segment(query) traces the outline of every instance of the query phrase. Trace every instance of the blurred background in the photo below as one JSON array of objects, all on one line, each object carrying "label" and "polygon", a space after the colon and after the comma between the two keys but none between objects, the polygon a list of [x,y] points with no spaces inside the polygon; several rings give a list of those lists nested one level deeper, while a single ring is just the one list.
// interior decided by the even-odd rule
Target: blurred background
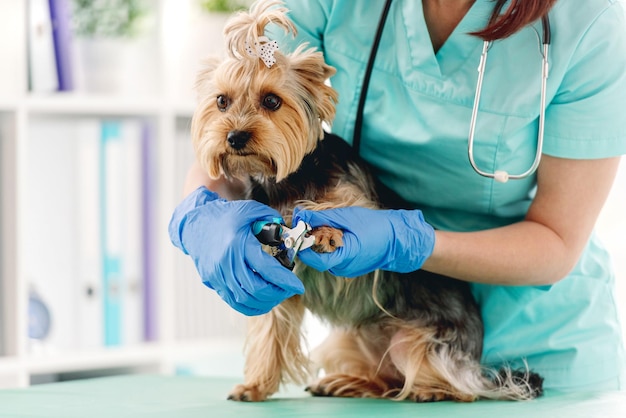
[{"label": "blurred background", "polygon": [[[208,55],[222,55],[222,28],[229,14],[251,3],[246,0],[4,0],[0,1],[0,251],[0,387],[20,387],[48,382],[126,373],[154,373],[241,376],[245,318],[229,308],[214,293],[203,286],[190,260],[170,244],[167,232],[168,220],[181,195],[183,180],[193,157],[188,131],[195,100],[192,89],[201,60]],[[621,305],[626,307],[626,250],[623,245],[626,229],[626,170],[623,165],[597,229],[614,256]],[[309,345],[314,345],[324,337],[324,326],[308,317]]]},{"label": "blurred background", "polygon": [[0,5],[0,134],[1,223],[0,260],[0,387],[24,386],[36,383],[122,373],[209,373],[217,375],[241,375],[245,320],[201,283],[189,258],[170,245],[166,225],[175,206],[181,199],[184,176],[193,159],[188,129],[195,102],[192,88],[202,57],[222,54],[222,29],[228,14],[250,2],[215,0],[3,0]]}]

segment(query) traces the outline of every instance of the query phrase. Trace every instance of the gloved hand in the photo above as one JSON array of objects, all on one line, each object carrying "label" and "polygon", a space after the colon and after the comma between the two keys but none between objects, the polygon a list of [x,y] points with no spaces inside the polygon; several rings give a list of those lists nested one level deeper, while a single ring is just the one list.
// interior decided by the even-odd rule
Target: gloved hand
[{"label": "gloved hand", "polygon": [[269,220],[281,216],[277,211],[263,204],[251,200],[227,201],[205,187],[200,187],[188,196],[176,207],[169,225],[169,235],[173,244],[192,257],[198,272],[205,285],[215,290],[222,299],[239,312],[250,316],[266,313],[285,299],[304,292],[304,287],[298,278],[271,256],[263,251],[260,243],[252,233],[251,224],[258,220]]},{"label": "gloved hand", "polygon": [[435,240],[434,228],[425,221],[420,210],[375,210],[358,207],[348,207],[319,211],[314,211],[295,209],[293,219],[294,225],[299,219],[307,222],[311,227],[330,226],[343,231],[343,246],[330,253],[316,253],[310,249],[301,250],[298,254],[300,260],[311,267],[323,271],[327,270],[336,276],[355,277],[380,269],[403,273],[418,270],[433,251]]}]

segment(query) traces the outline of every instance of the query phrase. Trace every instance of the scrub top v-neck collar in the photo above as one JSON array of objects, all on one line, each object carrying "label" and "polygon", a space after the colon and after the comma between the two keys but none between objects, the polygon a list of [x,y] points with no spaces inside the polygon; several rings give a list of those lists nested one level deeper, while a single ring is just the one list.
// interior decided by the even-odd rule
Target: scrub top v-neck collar
[{"label": "scrub top v-neck collar", "polygon": [[[476,0],[454,30],[435,54],[424,16],[422,1],[403,1],[401,7],[401,14],[406,31],[412,69],[433,77],[440,78],[448,76],[458,69],[467,59],[475,55],[479,56],[482,40],[467,33],[482,29],[486,25],[493,9],[493,2],[489,0]],[[425,48],[423,43],[428,43],[429,47]]]}]

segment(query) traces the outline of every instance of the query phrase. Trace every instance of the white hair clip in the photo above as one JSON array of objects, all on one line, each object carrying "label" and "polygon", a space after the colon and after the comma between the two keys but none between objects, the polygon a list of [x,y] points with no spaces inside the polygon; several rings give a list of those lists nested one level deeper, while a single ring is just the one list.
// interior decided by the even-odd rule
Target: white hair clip
[{"label": "white hair clip", "polygon": [[259,37],[257,42],[255,42],[253,48],[246,40],[246,50],[249,55],[253,57],[259,57],[269,69],[272,65],[276,63],[276,59],[274,56],[275,51],[278,50],[278,45],[277,41],[270,41],[267,37],[263,36]]}]

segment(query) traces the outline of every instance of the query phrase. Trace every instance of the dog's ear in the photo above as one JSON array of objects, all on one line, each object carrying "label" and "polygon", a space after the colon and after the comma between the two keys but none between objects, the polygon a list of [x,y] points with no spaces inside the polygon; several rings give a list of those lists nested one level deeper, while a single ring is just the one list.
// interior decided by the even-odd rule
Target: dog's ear
[{"label": "dog's ear", "polygon": [[195,80],[194,88],[198,97],[200,98],[204,97],[207,89],[213,77],[214,72],[221,62],[222,60],[217,57],[208,57],[201,61],[200,68]]},{"label": "dog's ear", "polygon": [[335,68],[325,63],[324,58],[322,53],[313,49],[303,50],[304,45],[289,56],[290,68],[299,80],[298,83],[306,89],[307,95],[314,102],[309,104],[311,104],[316,115],[322,121],[330,125],[334,119],[335,115],[335,106],[338,100],[338,93],[330,86],[328,81],[336,72]]}]

